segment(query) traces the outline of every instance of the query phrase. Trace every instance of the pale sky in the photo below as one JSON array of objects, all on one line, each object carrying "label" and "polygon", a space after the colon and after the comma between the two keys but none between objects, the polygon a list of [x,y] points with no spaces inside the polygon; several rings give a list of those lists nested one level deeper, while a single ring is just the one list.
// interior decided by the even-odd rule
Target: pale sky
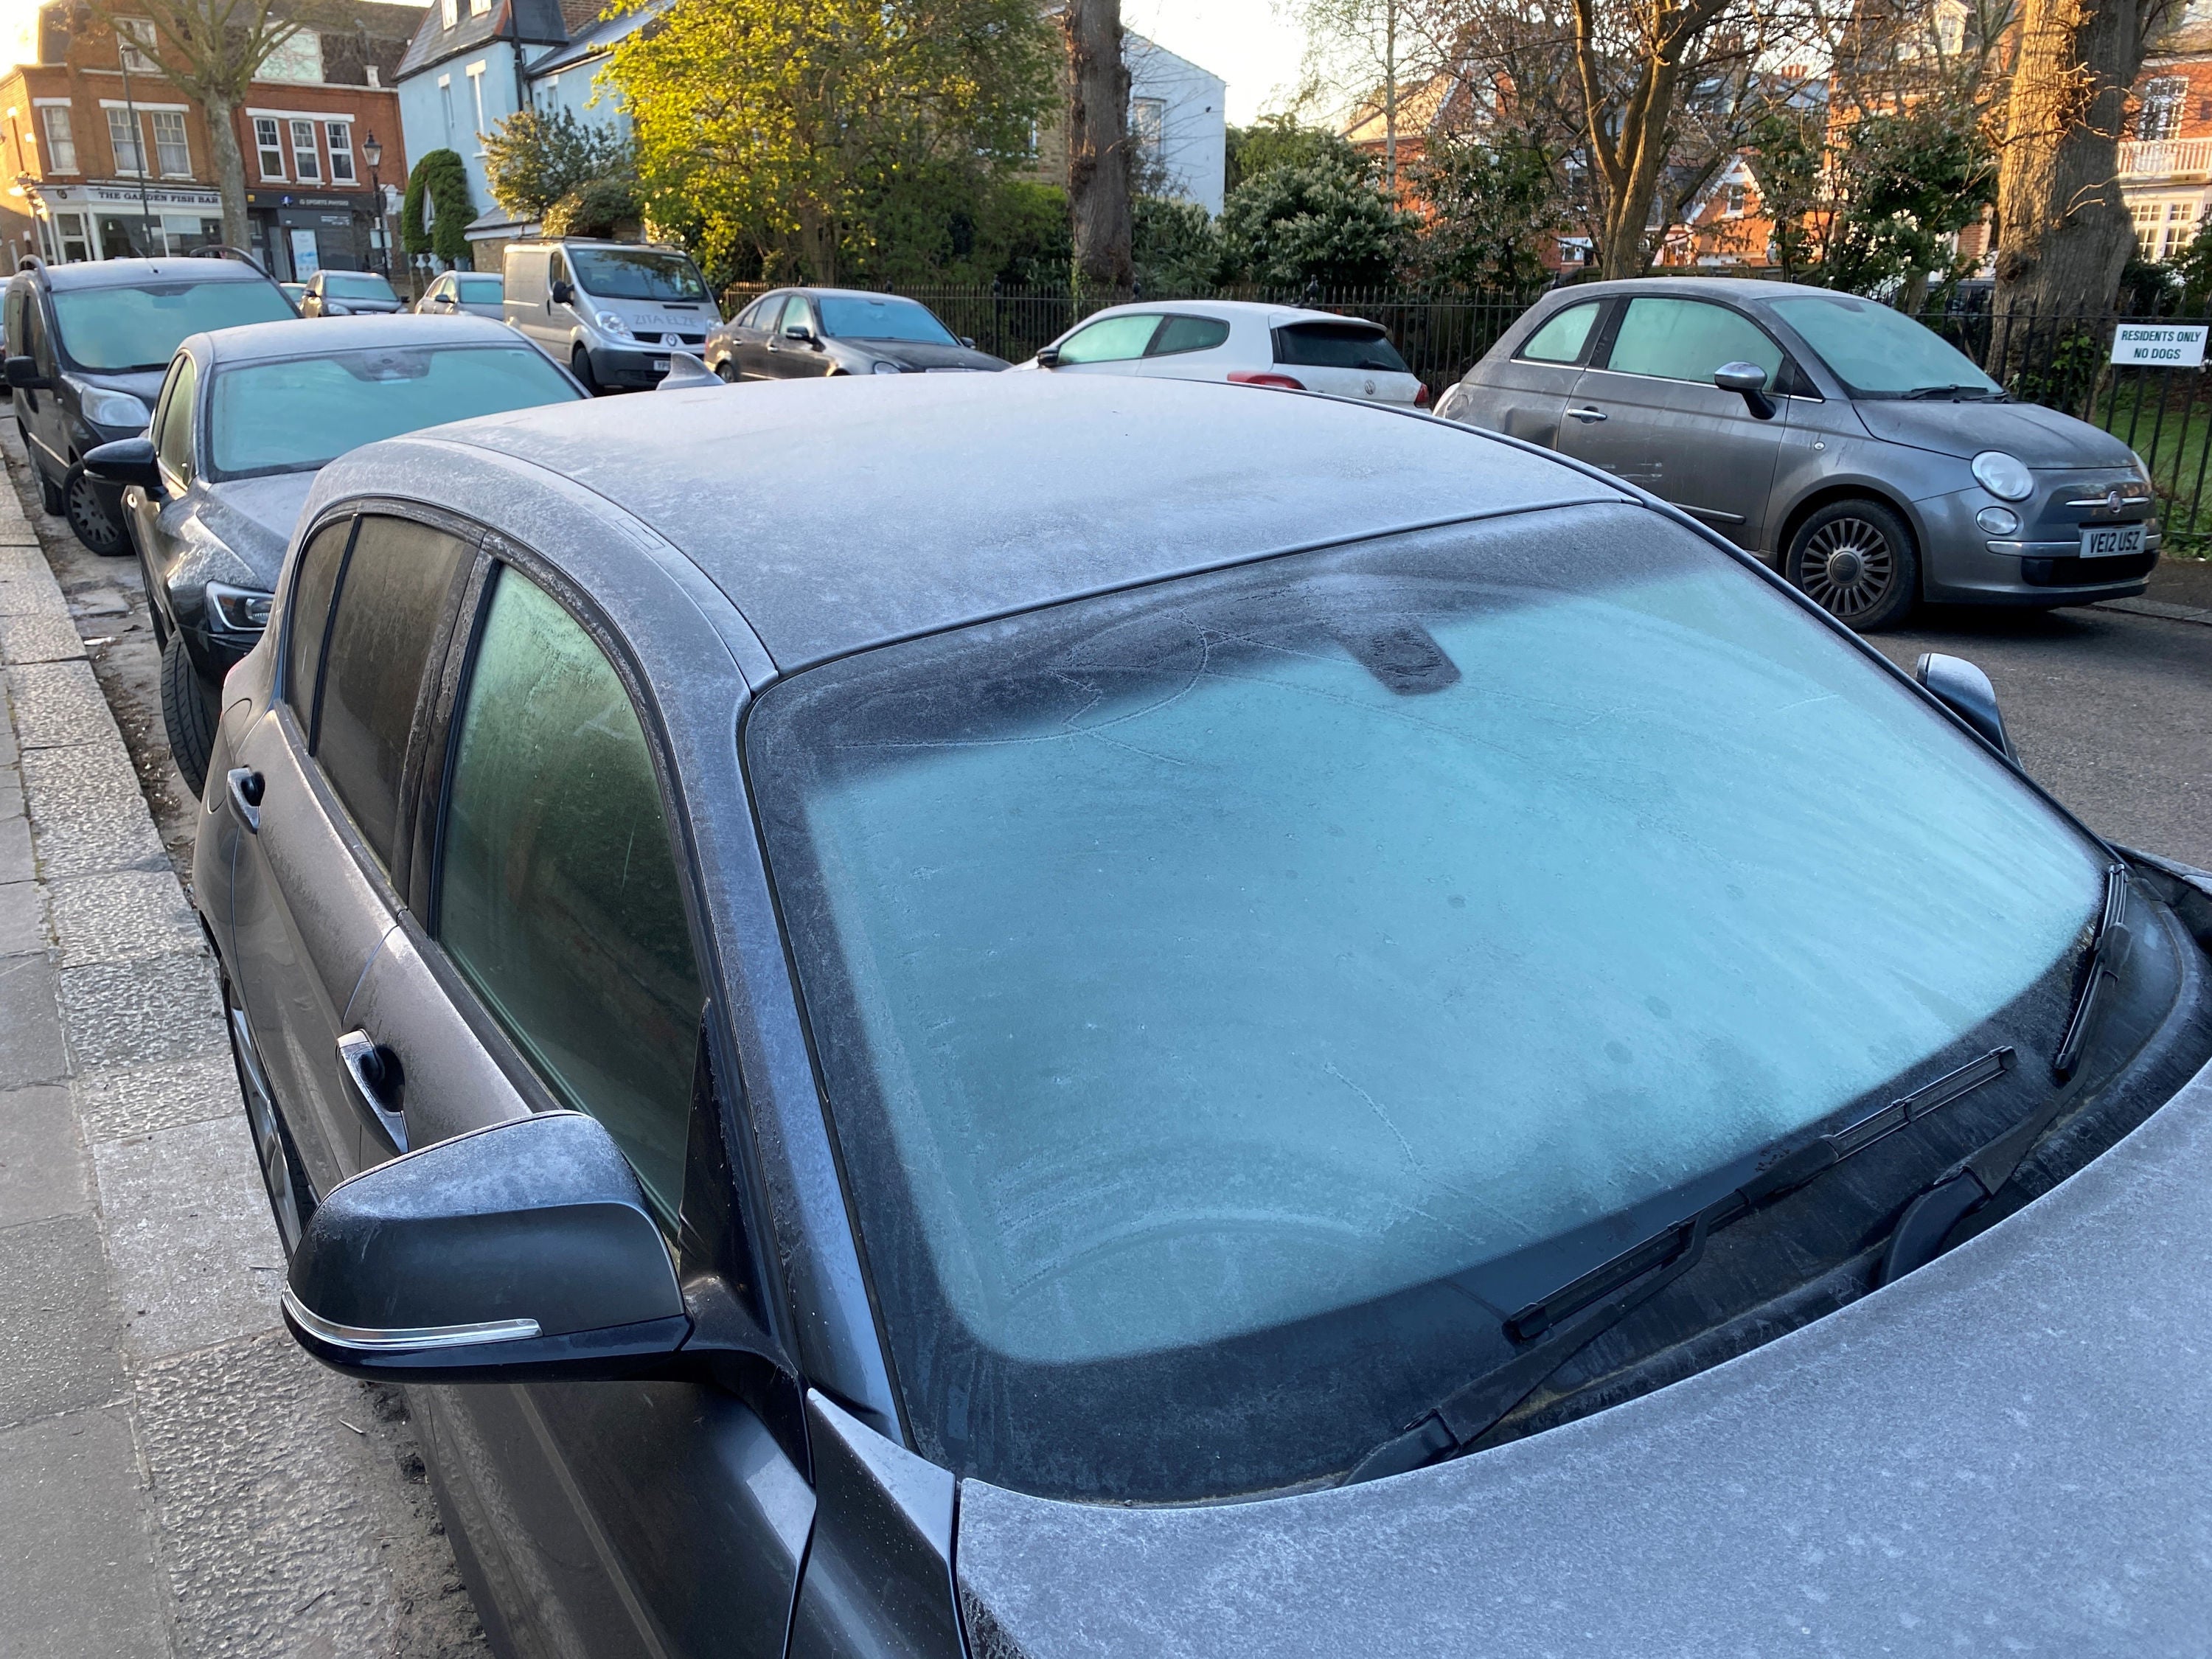
[{"label": "pale sky", "polygon": [[[1297,83],[1304,45],[1303,31],[1277,10],[1273,0],[1121,0],[1124,25],[1228,81],[1227,116],[1233,124],[1246,125],[1262,111],[1284,106]],[[28,59],[33,52],[38,0],[0,0],[0,61],[10,64]]]}]

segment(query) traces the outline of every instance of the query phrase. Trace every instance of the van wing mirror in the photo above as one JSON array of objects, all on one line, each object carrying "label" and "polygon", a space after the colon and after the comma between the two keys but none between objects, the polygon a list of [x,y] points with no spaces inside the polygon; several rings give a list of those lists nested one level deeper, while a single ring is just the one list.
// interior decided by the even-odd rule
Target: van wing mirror
[{"label": "van wing mirror", "polygon": [[7,383],[13,389],[36,391],[52,389],[52,380],[40,373],[34,359],[27,356],[8,356],[4,362],[4,374]]},{"label": "van wing mirror", "polygon": [[571,283],[565,280],[556,280],[550,286],[550,297],[555,303],[569,304],[574,301],[575,292]]},{"label": "van wing mirror", "polygon": [[1942,653],[1928,653],[1919,655],[1914,671],[1914,679],[1961,720],[1990,746],[2008,760],[2018,764],[2018,757],[2008,733],[1992,684],[1984,672],[1968,659]]}]

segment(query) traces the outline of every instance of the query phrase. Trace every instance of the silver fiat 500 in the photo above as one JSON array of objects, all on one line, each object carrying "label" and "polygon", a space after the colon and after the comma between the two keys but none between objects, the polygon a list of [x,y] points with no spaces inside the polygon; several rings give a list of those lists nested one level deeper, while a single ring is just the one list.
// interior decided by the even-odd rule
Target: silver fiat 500
[{"label": "silver fiat 500", "polygon": [[1585,460],[1674,503],[1765,558],[1832,613],[1863,631],[1898,623],[1918,600],[2048,608],[2142,593],[2160,545],[2152,487],[2140,458],[2111,434],[2053,410],[2014,401],[1966,356],[1919,323],[1875,301],[1782,283],[1663,277],[1577,286],[1544,298],[1439,402],[1437,415],[1532,441]]}]

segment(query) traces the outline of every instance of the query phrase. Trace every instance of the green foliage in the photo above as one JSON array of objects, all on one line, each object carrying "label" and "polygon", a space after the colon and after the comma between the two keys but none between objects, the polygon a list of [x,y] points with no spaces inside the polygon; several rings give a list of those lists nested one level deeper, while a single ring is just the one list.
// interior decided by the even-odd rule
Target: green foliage
[{"label": "green foliage", "polygon": [[980,240],[994,264],[988,277],[1013,287],[1030,288],[1060,285],[1066,282],[1073,263],[1072,227],[1066,191],[1059,186],[1016,180],[1000,185],[987,199]]},{"label": "green foliage", "polygon": [[[2021,345],[2021,355],[2027,365],[2013,376],[2008,388],[2020,400],[2081,414],[2106,367],[2107,341],[2105,334],[2069,324],[2053,338],[2035,329]],[[2048,350],[2039,349],[2048,339]]]},{"label": "green foliage", "polygon": [[589,179],[568,191],[542,211],[542,229],[548,237],[569,235],[609,239],[635,234],[641,227],[642,210],[635,180],[627,175],[616,175]]},{"label": "green foliage", "polygon": [[1432,216],[1419,241],[1416,258],[1422,276],[1431,282],[1481,289],[1522,290],[1534,288],[1547,276],[1540,250],[1559,216],[1559,200],[1548,158],[1540,146],[1508,137],[1492,145],[1464,139],[1435,142],[1408,172],[1414,189],[1429,204]]},{"label": "green foliage", "polygon": [[1906,113],[1868,116],[1852,125],[1835,161],[1838,207],[1826,277],[1828,285],[1864,294],[1901,283],[1909,290],[1934,275],[1948,279],[1953,258],[1943,240],[1978,220],[1995,198],[1997,169],[1994,153],[1972,114],[1930,103]]},{"label": "green foliage", "polygon": [[485,138],[486,172],[492,194],[505,210],[524,219],[542,218],[555,204],[594,181],[633,175],[635,167],[629,142],[611,126],[583,123],[565,108],[550,116],[526,107],[501,120]]},{"label": "green foliage", "polygon": [[1312,282],[1326,286],[1377,286],[1389,281],[1413,245],[1419,219],[1384,194],[1370,165],[1360,158],[1327,154],[1303,164],[1273,166],[1245,177],[1225,199],[1221,225],[1230,264],[1264,288],[1290,288]]},{"label": "green foliage", "polygon": [[1751,169],[1759,193],[1761,210],[1772,222],[1776,256],[1784,280],[1796,281],[1821,258],[1820,240],[1810,222],[1823,203],[1822,175],[1826,163],[1824,137],[1828,112],[1825,103],[1805,108],[1788,104],[1768,111],[1753,127],[1749,145]]},{"label": "green foliage", "polygon": [[2212,298],[2212,217],[2207,217],[2189,243],[2165,264],[2179,281],[2181,295],[2181,309],[2190,315],[2200,315]]},{"label": "green foliage", "polygon": [[2130,256],[2120,276],[2117,303],[2122,313],[2132,315],[2152,315],[2172,313],[2174,301],[2182,295],[2184,282],[2173,264],[2146,260],[2138,254]]},{"label": "green foliage", "polygon": [[1056,95],[1055,32],[1031,0],[671,0],[651,29],[637,32],[615,50],[610,72],[635,126],[638,176],[654,222],[696,225],[706,264],[775,277],[794,270],[822,282],[844,275],[905,278],[963,269],[980,257],[998,183],[1025,159],[1032,125]]},{"label": "green foliage", "polygon": [[[469,260],[469,248],[465,232],[478,212],[471,197],[465,164],[458,152],[445,148],[426,153],[417,162],[410,177],[401,211],[402,243],[410,256],[430,252],[449,265],[460,265]],[[427,226],[424,210],[426,198],[432,210]]]},{"label": "green foliage", "polygon": [[1188,201],[1141,195],[1133,202],[1133,263],[1137,281],[1145,293],[1186,293],[1210,289],[1222,279],[1224,250],[1219,228],[1203,207]]},{"label": "green foliage", "polygon": [[1231,191],[1248,179],[1277,167],[1302,167],[1328,161],[1356,166],[1359,159],[1356,149],[1329,129],[1301,125],[1295,114],[1279,113],[1261,116],[1249,128],[1227,127],[1224,136],[1224,188]]}]

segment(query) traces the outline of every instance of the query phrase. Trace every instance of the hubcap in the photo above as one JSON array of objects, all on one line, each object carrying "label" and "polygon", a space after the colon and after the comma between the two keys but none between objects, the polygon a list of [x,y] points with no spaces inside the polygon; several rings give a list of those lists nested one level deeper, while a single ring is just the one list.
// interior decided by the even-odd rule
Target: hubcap
[{"label": "hubcap", "polygon": [[1887,539],[1878,526],[1865,520],[1847,515],[1826,522],[1809,538],[1800,559],[1800,582],[1808,596],[1838,618],[1850,619],[1873,611],[1888,596],[1894,577],[1894,560]]},{"label": "hubcap", "polygon": [[67,505],[72,527],[79,531],[88,541],[105,545],[112,544],[119,532],[89,480],[81,473],[70,490]]}]

